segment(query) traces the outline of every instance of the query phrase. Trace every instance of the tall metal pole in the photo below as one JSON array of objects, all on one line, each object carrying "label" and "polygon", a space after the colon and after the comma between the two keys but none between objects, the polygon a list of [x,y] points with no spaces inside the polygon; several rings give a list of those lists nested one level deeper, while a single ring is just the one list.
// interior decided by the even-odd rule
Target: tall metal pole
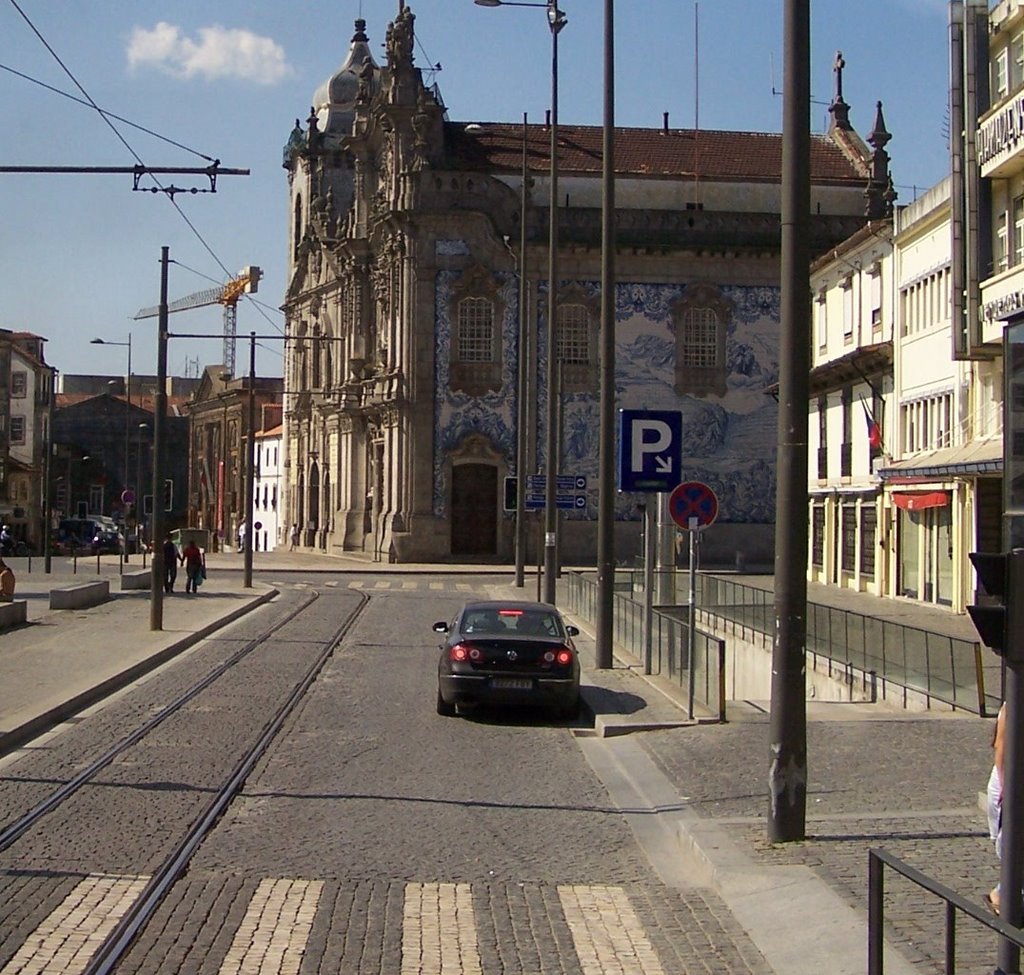
[{"label": "tall metal pole", "polygon": [[517,484],[515,520],[515,587],[523,587],[525,575],[526,530],[525,502],[527,467],[528,415],[528,334],[526,252],[527,238],[527,213],[529,193],[529,181],[527,143],[528,130],[526,112],[523,116],[522,179],[520,210],[519,273],[518,371],[517,436],[516,473]]},{"label": "tall metal pole", "polygon": [[557,357],[558,219],[558,36],[567,20],[553,0],[548,3],[548,16],[552,39],[551,83],[550,160],[548,297],[546,337],[547,346],[546,375],[547,392],[546,415],[544,552],[543,601],[554,604],[556,600],[558,510],[557,505],[557,455],[558,440],[557,409],[559,393],[558,386]]},{"label": "tall metal pole", "polygon": [[784,97],[781,238],[781,315],[775,552],[775,631],[772,658],[768,838],[772,843],[804,840],[807,789],[805,645],[806,641],[807,493],[810,291],[808,235],[810,216],[810,75],[809,0],[784,0]]},{"label": "tall metal pole", "polygon": [[163,546],[166,520],[163,500],[164,471],[164,433],[166,410],[167,347],[168,341],[168,279],[169,247],[163,246],[161,250],[161,275],[158,320],[157,383],[154,407],[153,432],[153,513],[151,537],[154,541],[151,565],[151,603],[150,630],[161,630],[163,622],[164,558]]},{"label": "tall metal pole", "polygon": [[48,397],[46,451],[44,459],[43,479],[44,483],[43,506],[43,535],[44,557],[44,570],[48,575],[52,570],[52,548],[50,535],[51,531],[52,459],[54,445],[53,436],[53,422],[57,367],[50,367],[50,385]]},{"label": "tall metal pole", "polygon": [[597,576],[598,592],[596,631],[596,667],[602,670],[613,666],[613,626],[615,555],[614,532],[615,494],[615,291],[615,174],[614,151],[614,0],[604,0],[604,109],[603,114],[602,215],[601,318],[600,334],[599,475]]},{"label": "tall metal pole", "polygon": [[[1021,764],[1024,760],[1024,653],[1021,649],[1024,639],[1024,549],[1015,548],[1010,551],[1007,563],[1006,610],[1007,615],[1006,690],[1002,763],[1001,837],[999,917],[1015,927],[1020,927],[1024,911],[1022,907],[1022,884],[1024,880],[1024,867],[1021,856],[1024,849],[1024,790],[1021,783]],[[1020,949],[1014,942],[1001,937],[998,949],[998,972],[1020,973]]]},{"label": "tall metal pole", "polygon": [[247,527],[244,538],[244,567],[243,584],[245,588],[252,588],[254,526],[253,521],[255,472],[255,441],[256,419],[255,376],[256,344],[256,332],[250,332],[249,394],[248,399],[248,432],[246,453],[245,504],[243,516]]},{"label": "tall metal pole", "polygon": [[[124,461],[124,472],[122,492],[122,504],[127,504],[124,498],[124,493],[128,490],[130,439],[132,353],[132,334],[129,330],[127,345],[127,360],[126,393],[125,426]],[[127,543],[128,533],[127,518],[124,518],[124,562],[128,564],[129,556]]]}]

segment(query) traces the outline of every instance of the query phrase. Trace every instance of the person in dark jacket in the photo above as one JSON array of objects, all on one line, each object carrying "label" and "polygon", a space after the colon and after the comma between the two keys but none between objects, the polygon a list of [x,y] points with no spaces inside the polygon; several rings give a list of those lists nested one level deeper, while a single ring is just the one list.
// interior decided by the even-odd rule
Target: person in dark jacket
[{"label": "person in dark jacket", "polygon": [[163,546],[164,568],[164,591],[171,594],[174,590],[174,586],[176,579],[179,559],[179,555],[176,547],[170,536],[166,536]]}]

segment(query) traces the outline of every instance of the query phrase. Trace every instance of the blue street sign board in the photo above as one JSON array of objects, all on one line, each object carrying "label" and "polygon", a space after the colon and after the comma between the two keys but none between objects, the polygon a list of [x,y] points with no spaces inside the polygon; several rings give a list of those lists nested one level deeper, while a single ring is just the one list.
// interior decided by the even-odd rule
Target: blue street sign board
[{"label": "blue street sign board", "polygon": [[[556,493],[556,508],[560,510],[574,510],[586,507],[586,496],[566,493]],[[524,501],[525,510],[532,511],[543,510],[545,506],[545,497],[542,491],[541,493],[526,493]]]},{"label": "blue street sign board", "polygon": [[682,447],[682,413],[677,411],[619,410],[619,487],[620,491],[670,492],[679,483]]},{"label": "blue street sign board", "polygon": [[[587,487],[587,479],[585,475],[556,475],[556,491],[563,492],[585,491]],[[545,475],[530,474],[526,478],[528,491],[544,493],[546,484]]]}]

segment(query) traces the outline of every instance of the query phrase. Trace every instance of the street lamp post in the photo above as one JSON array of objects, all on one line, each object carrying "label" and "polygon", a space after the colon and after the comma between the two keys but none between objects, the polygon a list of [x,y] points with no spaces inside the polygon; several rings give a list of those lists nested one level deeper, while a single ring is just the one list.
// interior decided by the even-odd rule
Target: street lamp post
[{"label": "street lamp post", "polygon": [[544,558],[542,600],[554,604],[556,599],[558,509],[556,460],[558,449],[557,409],[558,401],[557,338],[558,226],[558,36],[568,19],[553,0],[543,3],[519,2],[515,0],[474,0],[477,5],[488,7],[510,6],[546,8],[552,40],[551,85],[550,151],[548,299],[546,331],[547,356],[545,373],[547,389],[546,417],[544,514]]}]

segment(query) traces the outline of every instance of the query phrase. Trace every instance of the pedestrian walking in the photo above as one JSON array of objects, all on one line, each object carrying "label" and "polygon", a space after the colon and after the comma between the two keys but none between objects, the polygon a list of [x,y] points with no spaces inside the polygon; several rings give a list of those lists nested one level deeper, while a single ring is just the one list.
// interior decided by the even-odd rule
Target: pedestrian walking
[{"label": "pedestrian walking", "polygon": [[202,551],[198,547],[194,540],[190,539],[182,552],[180,560],[186,569],[186,593],[197,593],[199,585],[205,577],[205,563]]},{"label": "pedestrian walking", "polygon": [[290,551],[294,551],[298,545],[299,539],[299,529],[297,523],[293,523],[290,530]]},{"label": "pedestrian walking", "polygon": [[[987,787],[987,814],[990,837],[994,840],[997,858],[1001,859],[1001,823],[1005,717],[1006,705],[1004,701],[998,713],[992,741],[993,753],[993,764]],[[998,883],[988,894],[984,895],[984,899],[989,908],[998,916],[1000,912],[1000,889]]]},{"label": "pedestrian walking", "polygon": [[239,525],[237,530],[238,548],[238,552],[244,552],[247,530],[247,525],[244,519]]},{"label": "pedestrian walking", "polygon": [[178,570],[179,554],[177,548],[169,535],[166,535],[163,546],[164,570],[164,591],[167,593],[173,593]]}]

